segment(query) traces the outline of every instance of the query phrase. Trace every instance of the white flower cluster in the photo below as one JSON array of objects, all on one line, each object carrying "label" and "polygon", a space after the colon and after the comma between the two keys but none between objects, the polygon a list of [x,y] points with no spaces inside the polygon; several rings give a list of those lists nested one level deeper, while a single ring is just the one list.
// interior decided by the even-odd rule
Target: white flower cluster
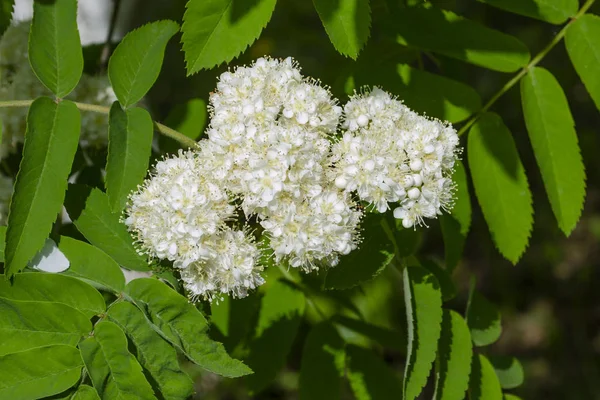
[{"label": "white flower cluster", "polygon": [[[34,99],[38,97],[52,94],[39,81],[33,72],[28,61],[28,38],[30,22],[26,21],[10,26],[0,40],[0,97],[4,99],[19,100]],[[117,99],[106,75],[94,76],[83,74],[78,86],[68,97],[71,100],[109,106]],[[26,129],[27,108],[0,108],[0,119],[3,126],[3,137],[0,149],[0,157],[4,157],[8,153],[13,152],[18,144],[23,142]],[[108,119],[106,115],[86,112],[82,114],[82,129],[80,137],[80,144],[83,148],[90,147],[99,147],[107,145]]]},{"label": "white flower cluster", "polygon": [[238,68],[221,76],[215,93],[211,94],[210,101],[213,116],[208,133],[208,146],[204,146],[202,157],[209,161],[225,188],[241,200],[241,205],[247,218],[255,214],[269,237],[276,262],[285,260],[293,267],[299,267],[308,271],[319,267],[337,265],[340,255],[347,254],[357,246],[357,232],[361,214],[348,194],[343,193],[327,180],[332,135],[336,132],[342,110],[326,88],[315,81],[303,77],[292,59],[278,60],[261,58],[251,66]]},{"label": "white flower cluster", "polygon": [[[154,257],[171,260],[180,273],[185,286],[192,296],[211,299],[227,292],[239,298],[263,283],[261,260],[265,256],[254,241],[249,225],[252,220],[262,228],[274,260],[307,271],[338,265],[340,257],[356,249],[360,240],[359,225],[363,214],[353,197],[372,204],[380,213],[386,211],[391,203],[398,203],[394,214],[407,227],[422,223],[424,218],[435,218],[441,209],[451,207],[453,186],[449,177],[456,159],[458,138],[451,126],[418,115],[379,89],[352,98],[343,110],[329,92],[317,82],[303,77],[297,65],[291,59],[281,60],[262,58],[250,66],[241,67],[221,75],[216,91],[210,97],[211,123],[207,131],[208,138],[200,142],[198,148],[159,162],[154,175],[131,197],[126,222],[137,237],[142,251]],[[343,137],[335,139],[343,115]]]},{"label": "white flower cluster", "polygon": [[245,231],[234,231],[227,227],[226,222],[234,217],[235,210],[226,191],[216,182],[211,179],[196,152],[188,151],[157,163],[154,174],[130,199],[130,204],[125,222],[137,238],[142,252],[158,258],[173,261],[174,267],[179,269],[187,289],[196,297],[200,296],[211,299],[216,295],[229,292],[241,297],[245,296],[248,289],[253,289],[262,283],[261,268],[256,262],[259,252],[249,233]]},{"label": "white flower cluster", "polygon": [[389,203],[399,203],[394,210],[394,217],[401,220],[405,228],[424,223],[423,218],[435,218],[444,209],[448,210],[452,207],[453,185],[450,177],[457,157],[458,136],[450,124],[420,116],[379,88],[375,88],[370,92],[353,96],[344,109],[343,137],[333,147],[332,161],[335,165],[334,178],[336,186],[348,192],[356,191],[360,199],[370,204],[380,212],[385,212],[389,207]]}]

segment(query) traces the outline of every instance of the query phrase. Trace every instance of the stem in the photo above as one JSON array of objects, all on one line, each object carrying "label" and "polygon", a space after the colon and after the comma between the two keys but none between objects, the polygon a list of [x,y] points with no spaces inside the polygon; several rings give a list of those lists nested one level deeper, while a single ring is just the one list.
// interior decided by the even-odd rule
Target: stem
[{"label": "stem", "polygon": [[564,37],[569,26],[586,12],[596,0],[587,0],[578,12],[558,33],[548,44],[545,48],[541,51],[515,76],[509,81],[485,104],[481,110],[477,113],[468,121],[461,128],[458,132],[459,136],[467,132],[470,127],[504,94],[516,84],[529,70],[537,65]]},{"label": "stem", "polygon": [[[156,129],[162,134],[175,140],[185,147],[188,148],[197,148],[197,142],[181,133],[158,122],[154,122]],[[105,106],[75,102],[74,103],[80,110],[105,114],[109,114],[110,108]],[[32,104],[33,100],[14,100],[12,101],[0,101],[0,108],[15,107],[28,107]]]}]

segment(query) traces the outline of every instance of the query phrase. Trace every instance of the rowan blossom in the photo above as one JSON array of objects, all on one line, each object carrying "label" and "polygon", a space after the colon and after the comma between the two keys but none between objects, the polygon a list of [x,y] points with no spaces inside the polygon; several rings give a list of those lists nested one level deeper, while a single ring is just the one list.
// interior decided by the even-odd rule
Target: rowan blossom
[{"label": "rowan blossom", "polygon": [[424,223],[422,218],[435,218],[441,211],[452,207],[453,185],[450,177],[457,157],[458,136],[450,124],[418,115],[399,101],[377,87],[371,91],[353,96],[344,108],[344,132],[341,138],[333,147],[331,161],[335,165],[333,176],[336,186],[348,192],[356,192],[360,199],[370,204],[380,212],[385,212],[394,202],[394,216],[402,221],[405,228]]}]

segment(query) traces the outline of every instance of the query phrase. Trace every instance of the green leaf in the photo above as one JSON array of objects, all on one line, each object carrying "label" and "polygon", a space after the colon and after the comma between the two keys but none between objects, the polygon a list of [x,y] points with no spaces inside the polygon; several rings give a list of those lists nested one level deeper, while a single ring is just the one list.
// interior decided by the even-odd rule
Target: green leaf
[{"label": "green leaf", "polygon": [[143,311],[156,330],[167,340],[184,353],[190,360],[211,372],[228,377],[238,377],[253,372],[240,361],[231,358],[220,343],[214,341],[209,338],[207,321],[197,308],[184,297],[180,295],[165,284],[155,279],[147,278],[142,278],[131,281],[125,289],[126,295]]},{"label": "green leaf", "polygon": [[503,398],[501,387],[493,367],[486,357],[481,354],[474,354],[473,359],[471,377],[469,385],[469,400],[502,400]]},{"label": "green leaf", "polygon": [[578,0],[477,0],[479,1],[504,10],[514,13],[537,19],[555,24],[562,24],[570,17],[574,16],[578,10]]},{"label": "green leaf", "polygon": [[27,130],[22,159],[15,184],[15,190],[11,201],[6,238],[6,262],[5,273],[10,277],[24,268],[43,246],[57,215],[61,209],[67,185],[67,181],[78,144],[81,117],[78,109],[70,100],[57,103],[46,97],[40,97],[31,104],[27,120]]},{"label": "green leaf", "polygon": [[451,12],[438,9],[434,7],[427,8],[421,7],[408,7],[400,10],[396,14],[393,21],[397,36],[398,43],[438,53],[486,68],[502,72],[513,72],[524,66],[529,62],[530,56],[527,47],[516,38],[462,17]]},{"label": "green leaf", "polygon": [[89,318],[102,313],[106,309],[104,299],[100,293],[88,284],[74,278],[58,274],[36,273],[24,273],[18,274],[13,277],[12,284],[6,279],[0,279],[0,297],[8,299],[30,301],[60,303],[65,304],[81,312]]},{"label": "green leaf", "polygon": [[444,302],[448,301],[452,299],[456,296],[456,288],[453,282],[449,271],[441,267],[435,262],[431,260],[426,259],[421,261],[421,266],[423,267],[433,274],[437,280],[439,284],[442,295],[442,299]]},{"label": "green leaf", "polygon": [[522,400],[521,398],[515,395],[511,394],[505,393],[503,399],[506,400]]},{"label": "green leaf", "polygon": [[246,378],[247,385],[252,393],[258,393],[274,380],[277,373],[286,363],[287,356],[291,348],[303,315],[305,306],[305,298],[303,292],[284,281],[275,281],[267,289],[265,294],[261,300],[261,307],[253,341],[249,345],[250,353],[246,360],[249,366],[254,370],[254,374],[250,375]]},{"label": "green leaf", "polygon": [[69,185],[65,202],[65,206],[74,224],[90,243],[106,253],[122,266],[131,270],[148,271],[149,267],[145,257],[139,254],[134,247],[132,239],[125,225],[120,222],[120,215],[112,212],[107,195],[98,189],[93,189],[84,185]]},{"label": "green leaf", "polygon": [[473,343],[477,346],[486,346],[495,342],[500,337],[502,330],[500,313],[497,307],[474,289],[474,284],[472,283],[469,299],[467,306],[466,319],[470,330]]},{"label": "green leaf", "polygon": [[524,168],[521,162],[512,136],[498,115],[491,113],[485,113],[471,129],[468,138],[468,157],[474,188],[493,239],[495,244],[504,257],[516,264],[527,246],[533,223],[533,215],[532,198]]},{"label": "green leaf", "polygon": [[352,331],[360,335],[368,338],[379,344],[384,348],[391,349],[400,353],[405,352],[407,347],[405,337],[405,333],[370,324],[362,320],[337,315],[335,318],[335,322]]},{"label": "green leaf", "polygon": [[302,355],[299,382],[299,400],[327,400],[340,398],[342,379],[345,373],[345,357],[344,342],[333,325],[328,322],[322,322],[311,329],[305,342]]},{"label": "green leaf", "polygon": [[109,256],[101,250],[96,247],[89,244],[66,236],[62,236],[59,244],[59,248],[70,262],[70,266],[63,274],[75,277],[84,281],[97,288],[108,290],[118,293],[124,289],[125,285],[125,278],[117,263]]},{"label": "green leaf", "polygon": [[75,393],[70,397],[69,396],[69,400],[100,400],[100,398],[95,390],[95,389],[90,386],[86,385],[80,385]]},{"label": "green leaf", "polygon": [[493,366],[498,377],[500,384],[503,389],[512,389],[522,385],[524,380],[524,370],[519,360],[514,357],[504,356],[490,356],[489,360]]},{"label": "green leaf", "polygon": [[276,0],[254,0],[252,4],[228,0],[189,0],[186,6],[186,11],[183,18],[182,39],[188,75],[194,74],[202,69],[209,69],[224,62],[228,62],[237,56],[256,40],[270,19],[276,4]]},{"label": "green leaf", "polygon": [[192,379],[180,369],[175,349],[158,334],[151,326],[141,311],[129,302],[123,302],[112,305],[107,313],[110,320],[118,325],[127,335],[137,350],[137,358],[144,369],[152,376],[165,400],[187,399],[194,391]]},{"label": "green leaf", "polygon": [[108,75],[112,86],[119,101],[123,107],[127,108],[142,99],[150,89],[158,78],[162,65],[166,46],[168,42],[179,30],[179,26],[175,21],[164,20],[150,23],[128,33],[119,44],[110,58],[108,66]]},{"label": "green leaf", "polygon": [[552,208],[562,231],[568,236],[577,224],[582,212],[585,195],[585,173],[573,120],[566,97],[558,82],[551,73],[539,66],[530,70],[521,81],[521,92],[523,111],[528,133]]},{"label": "green leaf", "polygon": [[379,214],[367,214],[363,224],[363,235],[364,239],[359,248],[355,250],[346,256],[342,256],[340,262],[337,266],[328,269],[324,284],[325,289],[348,289],[354,287],[379,275],[390,263],[394,257],[394,248],[393,244],[387,236],[383,227],[383,217]]},{"label": "green leaf", "polygon": [[411,108],[418,112],[455,123],[464,120],[477,111],[481,109],[481,99],[478,93],[471,87],[463,83],[446,77],[394,62],[377,63],[376,61],[370,60],[365,67],[358,70],[354,76],[356,86],[380,86],[386,90],[398,96]]},{"label": "green leaf", "polygon": [[106,191],[113,211],[119,212],[125,207],[129,195],[143,180],[147,173],[153,137],[153,122],[151,116],[146,110],[136,107],[124,111],[118,102],[114,102],[109,112],[109,140],[106,170]]},{"label": "green leaf", "polygon": [[210,318],[211,327],[219,329],[220,333],[224,336],[223,342],[227,350],[233,349],[245,338],[252,334],[258,318],[261,300],[260,296],[250,296],[235,299],[228,296],[217,302],[211,302],[211,320]]},{"label": "green leaf", "polygon": [[[14,7],[14,0],[0,0],[0,39],[4,33],[11,23],[12,19],[12,14]],[[1,126],[0,129],[1,132]]]},{"label": "green leaf", "polygon": [[600,77],[597,72],[600,70],[600,44],[596,38],[600,37],[600,17],[590,14],[585,14],[570,25],[566,33],[565,42],[568,53],[572,63],[579,76],[596,105],[600,111]]},{"label": "green leaf", "polygon": [[436,365],[436,377],[435,392],[433,398],[436,400],[461,400],[465,398],[465,393],[469,385],[469,377],[471,369],[471,363],[473,352],[470,334],[468,327],[464,319],[456,312],[450,310],[443,310],[442,331],[439,343]]},{"label": "green leaf", "polygon": [[55,344],[77,345],[81,337],[92,331],[91,323],[87,317],[72,307],[59,303],[12,300],[0,297],[0,355],[18,352],[32,348]]},{"label": "green leaf", "polygon": [[314,5],[329,37],[336,49],[343,55],[356,59],[360,51],[367,41],[370,33],[371,15],[369,0],[342,0],[334,2],[327,0],[313,0]]},{"label": "green leaf", "polygon": [[403,272],[405,304],[407,313],[408,335],[407,360],[404,378],[404,399],[409,400],[414,400],[420,393],[425,384],[435,357],[441,330],[442,316],[442,301],[439,283],[432,273],[421,267],[406,267]]},{"label": "green leaf", "polygon": [[40,347],[18,353],[8,354],[0,357],[0,374],[2,378],[0,382],[0,398],[14,400],[26,400],[37,399],[60,393],[76,384],[80,378],[82,363],[79,353],[75,347],[64,345],[55,345],[53,346]]},{"label": "green leaf", "polygon": [[102,399],[156,399],[151,385],[145,378],[140,365],[128,350],[127,338],[121,329],[115,324],[109,321],[102,321],[95,324],[94,335],[79,344],[81,356],[94,387]]},{"label": "green leaf", "polygon": [[375,354],[371,351],[354,345],[349,345],[346,350],[346,375],[353,393],[357,400],[369,400],[392,399],[399,398],[402,391],[402,384],[399,378],[390,367],[387,366],[379,355]]},{"label": "green leaf", "polygon": [[35,0],[33,7],[33,18],[29,38],[28,56],[33,71],[42,83],[59,98],[64,98],[77,86],[83,71],[83,54],[76,20],[77,14],[77,0],[57,0],[49,1]]}]

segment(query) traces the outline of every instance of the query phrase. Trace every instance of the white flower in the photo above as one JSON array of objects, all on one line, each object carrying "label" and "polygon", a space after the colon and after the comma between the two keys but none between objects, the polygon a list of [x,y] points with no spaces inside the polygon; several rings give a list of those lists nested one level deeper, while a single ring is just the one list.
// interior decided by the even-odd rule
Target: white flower
[{"label": "white flower", "polygon": [[125,222],[136,237],[142,251],[154,257],[171,260],[176,268],[184,268],[190,264],[202,260],[207,260],[215,256],[215,235],[225,227],[225,221],[233,216],[234,210],[226,193],[219,184],[208,179],[194,152],[190,151],[184,152],[180,151],[179,155],[157,163],[154,175],[135,193],[131,195]]},{"label": "white flower", "polygon": [[184,286],[193,298],[202,298],[211,301],[223,294],[230,294],[235,298],[247,297],[248,291],[254,289],[264,283],[261,273],[264,269],[258,262],[261,253],[250,234],[244,231],[238,231],[228,228],[215,236],[215,257],[195,262],[180,271]]},{"label": "white flower", "polygon": [[331,160],[335,167],[332,178],[338,188],[351,192],[356,191],[360,199],[367,202],[380,212],[385,212],[391,203],[398,203],[393,215],[402,221],[405,228],[424,223],[422,218],[435,218],[444,209],[449,210],[452,205],[453,185],[450,178],[458,152],[458,136],[450,124],[420,116],[382,90],[375,88],[369,93],[356,95],[345,105],[343,126],[346,130],[342,137],[333,147]]}]

